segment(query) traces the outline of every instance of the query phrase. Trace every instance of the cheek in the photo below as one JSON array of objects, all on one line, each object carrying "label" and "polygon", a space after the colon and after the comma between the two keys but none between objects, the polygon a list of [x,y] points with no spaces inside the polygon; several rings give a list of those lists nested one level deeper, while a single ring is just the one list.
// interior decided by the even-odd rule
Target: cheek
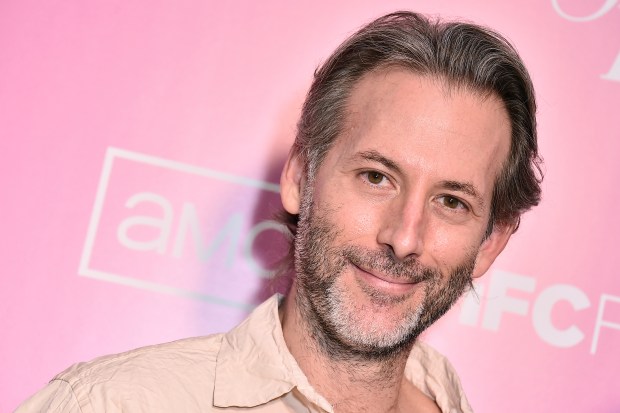
[{"label": "cheek", "polygon": [[375,229],[377,218],[377,211],[373,211],[373,208],[360,208],[356,210],[350,209],[348,214],[348,218],[351,222],[352,226],[352,230],[355,234],[360,235],[371,233]]},{"label": "cheek", "polygon": [[445,270],[450,269],[462,263],[474,248],[478,247],[471,232],[472,231],[462,227],[441,225],[442,226],[430,227],[428,228],[425,246],[426,251],[434,262],[434,264]]},{"label": "cheek", "polygon": [[377,234],[380,229],[383,218],[383,213],[382,209],[375,205],[371,205],[360,203],[351,202],[343,204],[332,216],[332,221],[341,231],[343,242],[362,240],[370,242],[376,238]]},{"label": "cheek", "polygon": [[449,265],[451,261],[450,254],[459,248],[458,245],[458,240],[454,233],[440,226],[428,226],[424,239],[424,249],[429,255],[434,262],[433,263],[442,267]]},{"label": "cheek", "polygon": [[343,210],[342,221],[339,223],[343,232],[342,232],[345,242],[352,241],[357,241],[365,239],[375,233],[376,218],[369,210],[361,208],[344,208]]},{"label": "cheek", "polygon": [[431,244],[431,248],[437,253],[448,251],[456,244],[454,239],[454,235],[447,231],[439,229],[432,232],[432,237],[434,237],[430,239]]}]

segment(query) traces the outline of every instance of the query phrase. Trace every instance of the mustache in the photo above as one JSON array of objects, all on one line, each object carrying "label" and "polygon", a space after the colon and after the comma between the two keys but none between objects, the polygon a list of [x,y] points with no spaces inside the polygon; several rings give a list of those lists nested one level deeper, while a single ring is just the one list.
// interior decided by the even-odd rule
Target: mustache
[{"label": "mustache", "polygon": [[390,251],[384,250],[371,250],[355,246],[347,246],[342,251],[342,256],[354,265],[366,270],[377,271],[385,274],[397,279],[402,279],[413,283],[417,283],[441,277],[440,271],[436,269],[424,266],[418,261],[416,257],[411,257],[401,261],[396,258]]}]

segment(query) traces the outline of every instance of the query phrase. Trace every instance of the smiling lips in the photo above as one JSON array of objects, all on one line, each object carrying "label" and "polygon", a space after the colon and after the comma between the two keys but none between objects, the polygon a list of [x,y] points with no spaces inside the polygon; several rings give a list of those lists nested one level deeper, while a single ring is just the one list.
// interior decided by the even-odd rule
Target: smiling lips
[{"label": "smiling lips", "polygon": [[355,269],[358,276],[363,279],[365,283],[381,291],[388,293],[401,295],[402,294],[409,293],[416,289],[421,281],[412,281],[408,279],[399,277],[394,277],[381,273],[364,269],[354,264],[352,264]]}]

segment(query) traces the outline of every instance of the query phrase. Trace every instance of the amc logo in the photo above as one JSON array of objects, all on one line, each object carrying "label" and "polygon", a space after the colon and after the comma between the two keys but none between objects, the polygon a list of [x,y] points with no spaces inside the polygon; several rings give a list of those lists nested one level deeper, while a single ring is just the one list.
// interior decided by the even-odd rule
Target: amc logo
[{"label": "amc logo", "polygon": [[115,148],[109,148],[106,154],[79,268],[79,275],[157,292],[173,294],[239,308],[247,308],[257,301],[257,294],[272,273],[276,263],[287,251],[283,227],[272,219],[273,214],[279,207],[279,187],[275,184],[232,175],[217,171]]}]

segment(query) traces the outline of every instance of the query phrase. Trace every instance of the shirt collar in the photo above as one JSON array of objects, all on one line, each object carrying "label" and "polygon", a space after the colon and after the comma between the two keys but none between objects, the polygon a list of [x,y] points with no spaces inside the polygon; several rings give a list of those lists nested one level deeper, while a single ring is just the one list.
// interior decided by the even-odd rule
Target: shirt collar
[{"label": "shirt collar", "polygon": [[428,345],[418,340],[417,340],[409,356],[405,370],[405,377],[419,389],[436,402],[441,411],[446,413],[473,412],[461,385],[459,378],[450,362],[440,353]]},{"label": "shirt collar", "polygon": [[287,393],[296,387],[306,399],[328,412],[334,411],[329,403],[313,389],[286,346],[283,335],[278,312],[278,307],[282,297],[275,295],[255,309],[247,319],[224,336],[217,359],[215,372],[214,405],[218,407],[252,407],[266,403]]}]

